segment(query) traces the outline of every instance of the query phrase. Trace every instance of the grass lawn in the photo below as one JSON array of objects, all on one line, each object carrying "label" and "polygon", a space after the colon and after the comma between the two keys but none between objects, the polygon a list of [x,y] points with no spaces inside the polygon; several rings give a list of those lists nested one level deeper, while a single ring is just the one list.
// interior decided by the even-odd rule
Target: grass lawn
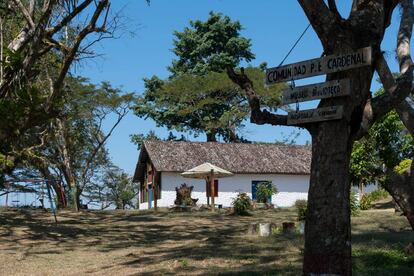
[{"label": "grass lawn", "polygon": [[[82,275],[86,274],[99,275],[208,275],[212,274],[229,275],[300,275],[304,241],[302,236],[294,234],[290,235],[276,234],[269,238],[250,237],[245,234],[250,223],[255,222],[275,222],[278,226],[285,221],[295,221],[296,213],[287,209],[255,212],[250,217],[239,217],[222,214],[200,213],[170,213],[164,210],[157,213],[145,211],[117,211],[97,212],[93,211],[78,213],[63,211],[58,215],[59,225],[53,224],[50,214],[40,210],[8,209],[2,208],[0,212],[0,275]],[[405,255],[402,250],[405,245],[414,238],[406,219],[395,214],[392,209],[376,209],[362,212],[352,219],[354,275],[414,275],[414,257]]]}]

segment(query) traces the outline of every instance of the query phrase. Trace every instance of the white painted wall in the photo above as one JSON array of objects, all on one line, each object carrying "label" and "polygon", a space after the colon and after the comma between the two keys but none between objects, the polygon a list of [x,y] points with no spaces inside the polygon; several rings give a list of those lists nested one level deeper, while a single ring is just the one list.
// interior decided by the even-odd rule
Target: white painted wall
[{"label": "white painted wall", "polygon": [[[221,204],[225,207],[231,207],[232,199],[236,197],[239,192],[247,192],[251,198],[251,192],[252,181],[256,180],[265,181],[272,181],[277,187],[280,192],[272,197],[272,203],[279,207],[287,207],[292,206],[297,199],[307,199],[310,175],[288,175],[266,174],[262,175],[254,174],[238,174],[231,177],[223,178],[219,179],[218,196],[215,200],[215,204]],[[199,179],[183,178],[179,173],[161,172],[161,198],[157,203],[159,207],[168,207],[174,204],[176,196],[175,188],[184,183],[194,186],[192,198],[199,199],[197,204],[207,204],[206,191],[205,192],[206,185],[204,180]],[[148,202],[140,203],[140,209],[148,209]]]}]

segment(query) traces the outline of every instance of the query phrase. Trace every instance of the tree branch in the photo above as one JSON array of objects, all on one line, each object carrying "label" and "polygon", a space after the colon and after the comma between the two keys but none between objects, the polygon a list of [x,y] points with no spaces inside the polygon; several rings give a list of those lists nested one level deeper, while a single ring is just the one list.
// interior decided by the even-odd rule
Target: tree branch
[{"label": "tree branch", "polygon": [[[19,8],[27,22],[30,28],[31,29],[35,29],[36,26],[30,14],[32,13],[28,11],[21,2],[20,0],[13,0],[13,1],[18,8]],[[31,5],[32,7],[32,2]]]},{"label": "tree branch", "polygon": [[368,100],[364,108],[363,116],[361,124],[359,136],[367,132],[372,124],[394,108],[400,106],[405,110],[405,114],[408,115],[407,110],[411,105],[406,103],[402,103],[412,91],[413,72],[414,68],[410,53],[410,42],[412,34],[412,30],[414,19],[414,10],[412,0],[402,0],[401,4],[403,11],[401,17],[400,26],[397,39],[397,57],[399,61],[401,76],[395,80],[385,59],[382,54],[376,58],[375,63],[376,70],[379,75],[385,91],[385,93],[374,98]]},{"label": "tree branch", "polygon": [[414,19],[414,11],[413,4],[412,0],[401,0],[401,6],[403,10],[401,17],[401,21],[397,39],[397,57],[399,61],[400,69],[400,73],[403,74],[409,69],[409,67],[413,65],[413,62],[410,53],[410,42],[412,35],[412,31]]},{"label": "tree branch", "polygon": [[332,27],[336,25],[337,17],[331,11],[328,7],[323,0],[298,0],[298,1],[305,13],[309,21],[323,44],[325,49],[325,47],[327,44]]},{"label": "tree branch", "polygon": [[51,37],[56,33],[60,31],[64,26],[67,26],[70,21],[74,18],[88,6],[93,0],[86,0],[74,8],[72,12],[71,12],[66,16],[56,25],[52,28],[47,30],[47,34]]},{"label": "tree branch", "polygon": [[115,123],[111,128],[107,134],[105,136],[94,148],[92,152],[86,162],[82,173],[81,178],[83,181],[83,185],[81,189],[83,189],[86,183],[85,181],[84,181],[89,170],[89,168],[94,158],[104,145],[115,129],[126,115],[128,114],[128,111],[129,107],[127,106],[122,108],[122,110],[118,115],[117,121]]},{"label": "tree branch", "polygon": [[[49,99],[49,103],[53,103],[59,93],[66,75],[69,70],[70,66],[75,58],[78,51],[84,38],[89,34],[95,32],[105,32],[105,25],[103,25],[98,28],[97,29],[96,24],[101,14],[105,8],[109,8],[108,5],[108,0],[100,0],[88,25],[78,34],[76,38],[73,46],[68,52],[64,59],[60,72],[54,84],[53,93]],[[52,104],[48,104],[49,107]]]},{"label": "tree branch", "polygon": [[339,13],[336,5],[336,1],[334,0],[328,0],[328,2],[329,10],[333,13],[339,18],[341,18],[340,14]]},{"label": "tree branch", "polygon": [[414,136],[414,101],[410,98],[408,97],[398,105],[396,110],[401,120],[412,136]]},{"label": "tree branch", "polygon": [[241,70],[241,74],[237,74],[232,67],[227,67],[227,73],[228,77],[242,89],[245,91],[247,98],[251,111],[251,122],[257,124],[261,125],[265,124],[278,125],[287,125],[287,115],[280,115],[271,113],[266,110],[261,111],[260,106],[260,101],[254,89],[252,81],[245,75],[243,67]]}]

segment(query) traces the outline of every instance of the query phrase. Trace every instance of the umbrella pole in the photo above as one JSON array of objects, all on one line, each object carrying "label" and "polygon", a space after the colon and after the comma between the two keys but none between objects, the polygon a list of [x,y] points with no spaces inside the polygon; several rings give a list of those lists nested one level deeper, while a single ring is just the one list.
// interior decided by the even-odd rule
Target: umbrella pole
[{"label": "umbrella pole", "polygon": [[215,196],[214,191],[215,193],[214,188],[214,174],[212,169],[211,171],[210,180],[211,191],[211,195],[212,209],[213,213],[215,209],[215,199],[214,194]]},{"label": "umbrella pole", "polygon": [[207,177],[205,178],[206,184],[206,192],[207,202],[207,206],[210,206],[210,197],[208,196],[210,192],[209,189],[209,183],[210,185],[209,177]]}]

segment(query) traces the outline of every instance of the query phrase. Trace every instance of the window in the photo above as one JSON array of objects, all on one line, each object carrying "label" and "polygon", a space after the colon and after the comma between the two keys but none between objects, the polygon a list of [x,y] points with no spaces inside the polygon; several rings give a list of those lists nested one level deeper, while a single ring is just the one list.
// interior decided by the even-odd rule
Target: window
[{"label": "window", "polygon": [[[252,200],[257,200],[257,186],[261,183],[266,182],[270,182],[266,180],[253,180],[252,183]],[[271,203],[271,195],[268,199],[268,202]]]},{"label": "window", "polygon": [[[215,179],[214,182],[214,197],[218,197],[218,179]],[[206,187],[207,197],[211,197],[211,182],[207,182],[209,183],[206,183]]]}]

